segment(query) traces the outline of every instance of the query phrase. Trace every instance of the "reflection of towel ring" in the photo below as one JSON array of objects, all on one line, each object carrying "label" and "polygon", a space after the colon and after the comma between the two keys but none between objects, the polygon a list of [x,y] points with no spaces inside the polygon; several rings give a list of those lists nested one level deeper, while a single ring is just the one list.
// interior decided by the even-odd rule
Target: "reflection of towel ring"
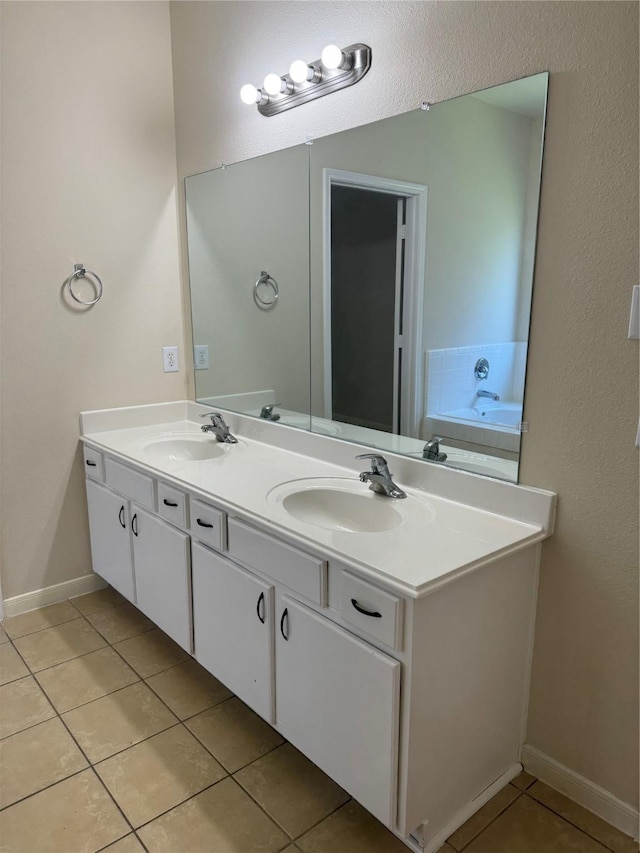
[{"label": "reflection of towel ring", "polygon": [[[72,298],[78,303],[87,306],[93,305],[99,301],[102,296],[103,290],[103,286],[101,280],[97,274],[91,271],[87,271],[83,264],[74,264],[74,273],[67,279],[66,284]],[[93,300],[86,301],[81,299],[73,292],[72,285],[75,279],[81,279],[88,275],[95,279],[97,295]]]},{"label": "reflection of towel ring", "polygon": [[[255,282],[253,296],[256,305],[263,310],[266,310],[273,307],[278,300],[279,292],[279,287],[277,281],[267,272],[263,270],[260,276]],[[262,285],[271,289],[272,293],[272,298],[266,299],[260,294],[259,289]]]}]

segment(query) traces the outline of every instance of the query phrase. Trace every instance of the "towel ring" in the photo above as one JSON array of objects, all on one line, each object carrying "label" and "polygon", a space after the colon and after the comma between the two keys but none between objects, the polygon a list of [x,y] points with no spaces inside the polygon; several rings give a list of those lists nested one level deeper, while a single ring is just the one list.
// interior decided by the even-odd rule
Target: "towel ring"
[{"label": "towel ring", "polygon": [[[279,287],[277,282],[267,271],[262,271],[260,277],[256,280],[253,291],[253,297],[256,304],[262,310],[267,310],[273,307],[277,301],[279,296]],[[259,292],[260,286],[268,286],[273,292],[272,299],[265,299]]]},{"label": "towel ring", "polygon": [[[100,278],[96,273],[86,270],[84,264],[74,264],[74,272],[67,280],[66,284],[71,297],[78,303],[86,306],[90,306],[96,304],[102,296],[103,292],[103,285]],[[74,292],[72,286],[74,280],[83,278],[90,275],[96,282],[97,296],[92,300],[81,300]]]}]

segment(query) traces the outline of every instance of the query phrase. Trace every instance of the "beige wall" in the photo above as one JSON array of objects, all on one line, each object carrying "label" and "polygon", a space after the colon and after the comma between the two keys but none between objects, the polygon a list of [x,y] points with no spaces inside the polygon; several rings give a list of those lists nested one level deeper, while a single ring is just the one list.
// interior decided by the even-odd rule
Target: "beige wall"
[{"label": "beige wall", "polygon": [[[176,223],[176,178],[169,7],[163,2],[2,2],[2,490],[3,595],[8,598],[84,575],[91,571],[82,466],[78,445],[78,415],[81,410],[184,398],[186,372],[162,373],[161,345],[183,344]],[[103,278],[104,298],[88,312],[72,310],[61,294],[62,281],[73,271],[73,262],[83,262]]]},{"label": "beige wall", "polygon": [[[626,341],[631,285],[637,281],[638,187],[638,9],[632,2],[313,2],[176,2],[171,7],[179,174],[184,175],[298,143],[308,134],[321,136],[414,108],[425,99],[433,102],[544,70],[551,71],[550,92],[526,410],[531,430],[523,442],[521,482],[558,491],[559,501],[557,532],[544,546],[528,738],[531,744],[626,802],[638,805],[638,558],[637,453],[633,444],[638,416],[637,343]],[[284,72],[293,58],[315,59],[329,40],[344,45],[362,40],[373,47],[373,68],[358,85],[268,120],[240,102],[238,92],[244,81],[258,83],[267,71]]]}]

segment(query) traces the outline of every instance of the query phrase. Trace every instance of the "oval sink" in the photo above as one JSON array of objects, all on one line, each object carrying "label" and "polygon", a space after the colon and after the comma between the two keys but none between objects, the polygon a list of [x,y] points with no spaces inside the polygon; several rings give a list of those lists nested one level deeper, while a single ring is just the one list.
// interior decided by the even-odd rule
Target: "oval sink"
[{"label": "oval sink", "polygon": [[354,532],[379,532],[394,529],[402,524],[404,517],[390,504],[383,504],[381,499],[372,493],[357,494],[333,488],[311,488],[291,493],[282,499],[282,506],[290,514],[298,519],[327,529]]},{"label": "oval sink", "polygon": [[192,461],[201,461],[222,456],[225,451],[225,445],[208,438],[202,438],[198,436],[191,437],[166,437],[150,440],[142,446],[142,452],[157,460]]}]

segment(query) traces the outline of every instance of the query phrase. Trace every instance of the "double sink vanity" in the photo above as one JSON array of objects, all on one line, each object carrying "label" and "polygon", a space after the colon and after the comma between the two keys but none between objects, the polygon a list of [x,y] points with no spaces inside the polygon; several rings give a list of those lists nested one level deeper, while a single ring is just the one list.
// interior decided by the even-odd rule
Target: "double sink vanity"
[{"label": "double sink vanity", "polygon": [[555,495],[391,454],[386,457],[404,500],[377,494],[358,478],[369,462],[354,457],[371,449],[232,412],[223,415],[238,443],[224,443],[200,429],[208,408],[190,401],[82,413],[81,419],[93,569],[414,850],[436,851],[450,833],[517,774],[526,718],[540,544],[553,530]]}]

